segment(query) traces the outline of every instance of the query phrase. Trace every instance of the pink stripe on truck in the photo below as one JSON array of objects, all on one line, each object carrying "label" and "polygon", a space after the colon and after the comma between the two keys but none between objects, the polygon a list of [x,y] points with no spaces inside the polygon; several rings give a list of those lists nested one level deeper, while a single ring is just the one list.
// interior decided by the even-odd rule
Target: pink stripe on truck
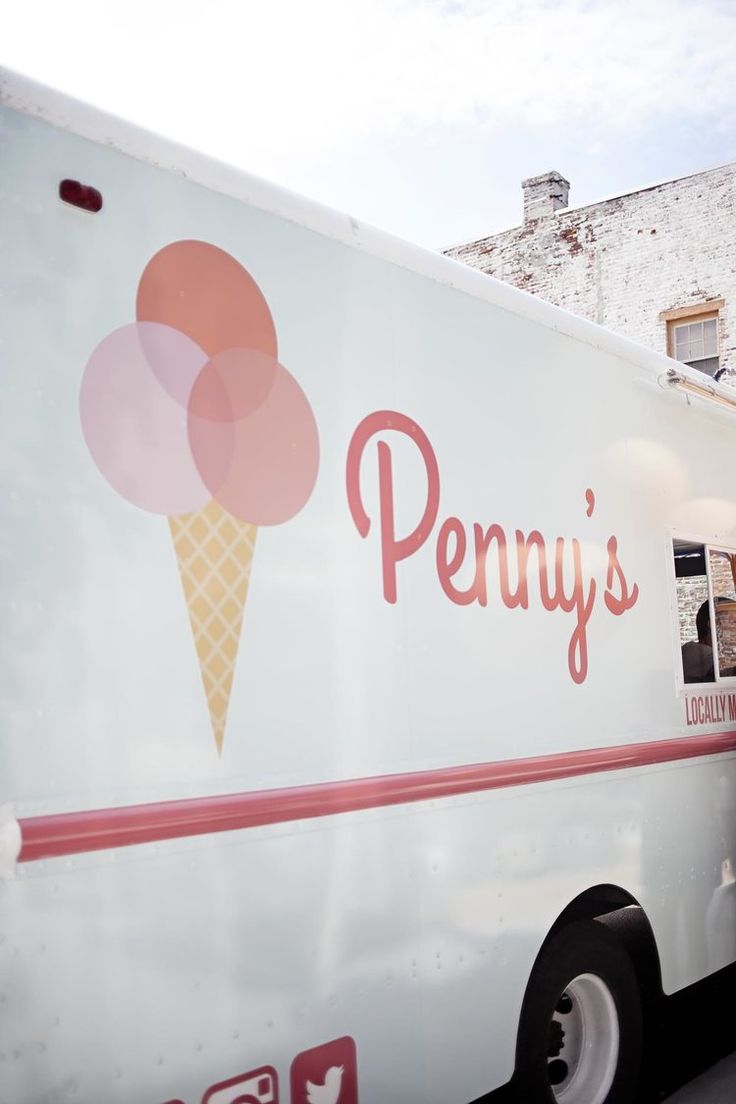
[{"label": "pink stripe on truck", "polygon": [[736,731],[533,757],[283,788],[21,818],[22,846],[18,861],[24,862],[178,838],[215,833],[454,796],[616,770],[646,766],[736,751]]}]

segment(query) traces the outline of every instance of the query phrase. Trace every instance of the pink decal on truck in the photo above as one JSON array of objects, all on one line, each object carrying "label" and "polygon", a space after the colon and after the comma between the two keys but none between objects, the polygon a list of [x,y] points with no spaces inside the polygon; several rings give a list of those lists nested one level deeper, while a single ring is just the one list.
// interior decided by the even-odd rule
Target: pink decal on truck
[{"label": "pink decal on truck", "polygon": [[[576,617],[568,648],[568,668],[574,683],[583,683],[588,671],[587,627],[594,609],[598,588],[596,580],[586,575],[581,542],[576,538],[556,537],[552,550],[542,533],[534,529],[526,535],[518,528],[512,538],[497,522],[487,527],[475,521],[470,531],[460,519],[451,515],[441,523],[436,539],[435,566],[441,590],[456,605],[488,605],[487,555],[492,543],[497,549],[499,595],[506,608],[530,608],[530,580],[536,575],[540,603],[548,613],[558,609]],[[428,437],[415,421],[396,411],[382,411],[367,416],[356,429],[349,446],[346,470],[348,503],[358,532],[366,538],[371,524],[363,502],[360,487],[361,466],[368,443],[381,432],[394,431],[410,438],[418,446],[427,474],[427,492],[423,512],[417,526],[409,535],[397,540],[394,526],[395,506],[392,453],[388,443],[377,441],[380,537],[382,557],[384,598],[391,603],[397,602],[397,563],[414,555],[427,541],[438,517],[440,477],[437,459]],[[607,610],[617,617],[633,607],[639,597],[638,585],[629,586],[618,557],[618,539],[612,535],[607,544],[608,562],[604,600]],[[463,589],[453,581],[469,559],[475,568],[471,584]],[[590,487],[585,491],[587,517],[591,517],[595,506],[595,495]],[[511,584],[510,559],[515,560],[515,587]],[[536,563],[536,574],[529,568],[532,553]]]},{"label": "pink decal on truck", "polygon": [[293,1060],[290,1071],[291,1104],[359,1104],[356,1047],[354,1039],[348,1035],[302,1052]]},{"label": "pink decal on truck", "polygon": [[265,1066],[217,1083],[208,1089],[202,1099],[202,1104],[279,1104],[278,1081],[276,1070],[271,1066]]},{"label": "pink decal on truck", "polygon": [[201,835],[233,831],[423,801],[601,773],[736,752],[736,730],[569,752],[510,760],[471,764],[402,774],[358,778],[272,790],[224,794],[146,804],[52,814],[19,819],[23,846],[17,859],[20,863]]},{"label": "pink decal on truck", "polygon": [[80,413],[85,440],[99,470],[118,494],[142,509],[168,516],[216,744],[221,752],[258,525],[281,525],[301,510],[311,495],[319,468],[319,438],[313,410],[298,382],[277,359],[276,331],[265,299],[252,276],[228,253],[204,241],[177,241],[160,250],[145,267],[137,291],[137,319],[106,336],[90,355],[81,384]]},{"label": "pink decal on truck", "polygon": [[439,471],[435,455],[429,440],[417,424],[402,414],[383,410],[366,417],[357,428],[350,443],[347,461],[347,494],[352,517],[362,537],[367,537],[371,523],[362,503],[359,474],[362,456],[369,439],[383,430],[395,430],[412,438],[420,451],[426,468],[428,484],[427,499],[423,514],[412,532],[397,541],[394,524],[392,461],[390,450],[384,442],[378,442],[379,490],[384,593],[385,600],[393,604],[397,601],[396,564],[415,553],[427,540],[437,517],[439,505]]},{"label": "pink decal on truck", "polygon": [[119,328],[99,343],[87,363],[81,387],[80,410],[85,439],[98,468],[118,493],[143,509],[171,516],[201,508],[213,498],[238,520],[273,526],[289,519],[303,507],[313,490],[319,463],[318,433],[312,408],[297,381],[276,359],[276,337],[268,307],[254,280],[229,254],[205,242],[184,241],[171,244],[155,255],[144,271],[138,288],[138,321]]}]

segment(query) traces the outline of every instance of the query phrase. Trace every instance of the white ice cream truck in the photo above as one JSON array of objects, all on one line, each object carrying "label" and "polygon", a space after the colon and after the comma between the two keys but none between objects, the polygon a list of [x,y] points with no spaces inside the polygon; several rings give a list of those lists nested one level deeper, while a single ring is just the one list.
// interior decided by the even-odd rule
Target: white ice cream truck
[{"label": "white ice cream truck", "polygon": [[[736,837],[736,634],[731,623],[736,567],[736,391],[444,258],[402,243],[7,73],[0,124],[2,426],[0,840],[0,1102],[10,1104],[467,1104],[511,1080],[521,1104],[624,1104],[634,1099],[646,1017],[653,1004],[736,961],[732,862]],[[699,659],[697,675],[683,661],[683,647]]]}]

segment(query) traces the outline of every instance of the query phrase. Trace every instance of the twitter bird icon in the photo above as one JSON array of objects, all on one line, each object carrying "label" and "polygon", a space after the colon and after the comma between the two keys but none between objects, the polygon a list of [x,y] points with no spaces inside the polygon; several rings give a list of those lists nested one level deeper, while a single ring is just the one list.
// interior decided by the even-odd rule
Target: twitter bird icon
[{"label": "twitter bird icon", "polygon": [[348,1035],[301,1052],[293,1061],[290,1072],[291,1092],[291,1104],[358,1104],[358,1083],[356,1047],[354,1039]]},{"label": "twitter bird icon", "polygon": [[308,1080],[306,1084],[306,1093],[309,1104],[339,1104],[340,1093],[344,1071],[344,1066],[332,1066],[326,1072],[323,1085],[315,1084]]}]

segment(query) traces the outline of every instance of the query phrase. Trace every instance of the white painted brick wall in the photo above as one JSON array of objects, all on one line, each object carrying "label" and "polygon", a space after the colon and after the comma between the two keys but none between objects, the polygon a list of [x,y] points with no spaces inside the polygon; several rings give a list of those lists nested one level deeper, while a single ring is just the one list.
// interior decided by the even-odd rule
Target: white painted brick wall
[{"label": "white painted brick wall", "polygon": [[666,354],[666,322],[659,320],[659,313],[712,299],[724,299],[719,328],[721,364],[736,371],[736,163],[578,209],[564,209],[516,228],[447,250],[448,255]]}]

